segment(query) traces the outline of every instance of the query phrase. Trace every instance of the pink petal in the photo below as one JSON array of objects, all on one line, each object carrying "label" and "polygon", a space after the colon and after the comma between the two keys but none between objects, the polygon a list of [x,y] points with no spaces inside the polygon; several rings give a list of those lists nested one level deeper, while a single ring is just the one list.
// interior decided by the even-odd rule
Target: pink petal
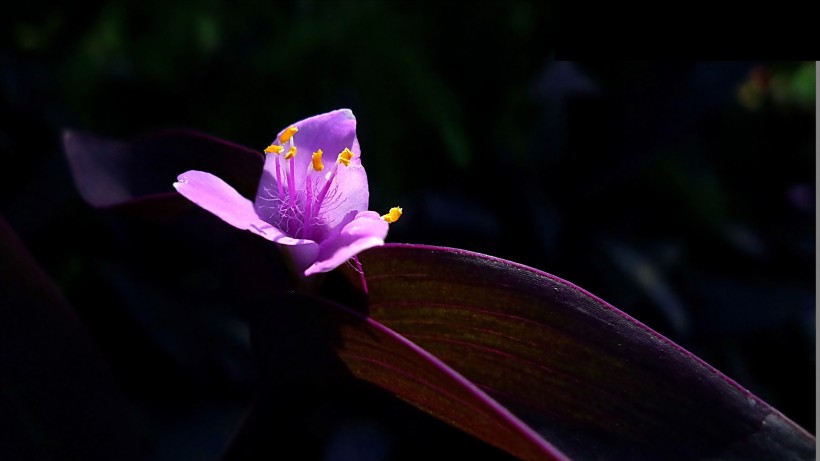
[{"label": "pink petal", "polygon": [[[339,165],[337,175],[334,180],[335,192],[335,197],[339,200],[340,206],[327,206],[322,214],[329,227],[333,228],[339,225],[347,214],[352,211],[364,211],[368,209],[369,201],[369,191],[368,182],[365,170],[360,162],[351,161],[350,166]],[[338,153],[329,160],[331,166],[336,160]],[[324,153],[323,158],[329,156]],[[359,160],[355,156],[354,159]]]},{"label": "pink petal", "polygon": [[254,209],[252,202],[239,194],[236,190],[219,178],[209,173],[192,170],[178,176],[178,181],[173,184],[178,192],[196,204],[217,216],[229,224],[240,229],[248,230],[270,241],[280,241],[287,237],[278,229],[259,218]]},{"label": "pink petal", "polygon": [[360,164],[359,159],[361,153],[356,134],[356,118],[349,109],[340,109],[330,112],[310,117],[293,124],[299,129],[293,138],[298,150],[296,161],[296,178],[298,183],[303,182],[305,173],[311,160],[311,154],[319,149],[323,150],[323,162],[330,167],[336,160],[338,154],[346,148],[350,149],[354,155],[351,161],[351,166]]},{"label": "pink petal", "polygon": [[295,245],[284,244],[279,247],[282,252],[292,265],[292,273],[301,274],[305,272],[310,266],[316,262],[320,247],[317,243],[310,241],[302,241],[306,243]]},{"label": "pink petal", "polygon": [[[323,215],[325,223],[331,228],[338,226],[350,211],[367,210],[369,199],[367,176],[360,160],[361,152],[356,133],[356,118],[349,109],[341,109],[307,118],[294,124],[299,129],[293,138],[297,151],[294,168],[296,189],[303,187],[310,162],[312,153],[319,149],[323,151],[322,160],[325,167],[321,174],[328,173],[336,162],[338,155],[346,148],[350,149],[354,154],[349,166],[345,167],[340,165],[333,187],[333,192],[338,201],[336,206],[328,207]],[[286,189],[285,170],[286,161],[275,154],[268,154],[266,158],[257,193],[256,207],[263,208],[266,204],[260,201],[260,196],[269,198],[273,191],[278,191],[275,172],[277,157],[281,162],[283,185]],[[273,216],[268,219],[276,222],[279,216]]]},{"label": "pink petal", "polygon": [[343,220],[320,245],[317,261],[304,272],[306,276],[330,271],[344,263],[349,259],[364,250],[377,246],[383,245],[389,226],[376,212],[371,211],[357,212],[349,213]]}]

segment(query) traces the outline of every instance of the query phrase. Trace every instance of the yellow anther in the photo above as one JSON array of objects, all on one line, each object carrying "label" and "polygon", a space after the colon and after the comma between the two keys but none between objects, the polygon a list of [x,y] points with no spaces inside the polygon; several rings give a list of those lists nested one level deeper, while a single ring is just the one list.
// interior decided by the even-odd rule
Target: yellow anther
[{"label": "yellow anther", "polygon": [[284,132],[280,135],[279,139],[281,143],[285,143],[291,139],[294,134],[299,130],[296,126],[292,126],[283,131]]},{"label": "yellow anther", "polygon": [[338,159],[338,163],[340,163],[344,165],[345,166],[349,166],[351,160],[353,156],[353,153],[347,148],[346,148],[339,154]]},{"label": "yellow anther", "polygon": [[381,216],[382,219],[388,223],[393,223],[397,221],[401,217],[402,213],[402,208],[398,207],[392,207],[387,214]]},{"label": "yellow anther", "polygon": [[323,152],[320,148],[317,151],[312,154],[312,166],[315,171],[321,171],[324,167],[323,163],[322,162],[322,156]]},{"label": "yellow anther", "polygon": [[271,145],[264,149],[264,153],[268,154],[270,153],[281,154],[284,149],[284,147],[277,145],[271,144]]},{"label": "yellow anther", "polygon": [[297,151],[296,146],[291,146],[288,151],[285,155],[284,157],[286,160],[295,157]]}]

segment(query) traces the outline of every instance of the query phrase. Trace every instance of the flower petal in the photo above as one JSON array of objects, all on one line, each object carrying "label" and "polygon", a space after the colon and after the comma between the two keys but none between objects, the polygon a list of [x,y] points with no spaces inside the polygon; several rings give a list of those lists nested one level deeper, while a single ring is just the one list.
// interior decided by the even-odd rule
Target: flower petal
[{"label": "flower petal", "polygon": [[317,261],[304,272],[307,276],[332,270],[344,263],[350,258],[367,249],[384,244],[384,239],[388,231],[389,224],[381,219],[377,212],[369,211],[357,212],[353,211],[347,214],[342,221],[320,245]]},{"label": "flower petal", "polygon": [[282,252],[291,261],[293,274],[303,274],[310,266],[316,262],[319,251],[319,245],[312,241],[301,241],[305,243],[294,245],[288,244],[284,244],[279,247]]},{"label": "flower petal", "polygon": [[[364,211],[368,209],[369,199],[369,191],[368,182],[365,170],[357,156],[353,158],[348,166],[339,165],[336,177],[333,182],[329,196],[322,209],[322,215],[329,228],[333,228],[339,225],[350,211]],[[336,154],[327,162],[336,162]],[[327,157],[328,153],[322,156]]]},{"label": "flower petal", "polygon": [[[327,229],[331,229],[339,225],[350,211],[362,211],[368,208],[369,195],[367,177],[360,160],[361,152],[356,133],[356,118],[349,109],[341,109],[307,118],[294,124],[299,130],[293,137],[294,144],[297,148],[297,154],[294,158],[294,182],[298,190],[303,188],[313,152],[322,149],[322,161],[325,166],[320,178],[330,172],[336,162],[338,155],[346,148],[354,153],[349,166],[340,166],[328,195],[333,199],[328,206],[323,207],[322,217]],[[287,164],[282,155],[268,154],[265,159],[264,169],[257,192],[256,206],[269,222],[280,222],[281,218],[276,210],[271,210],[268,203],[279,188],[276,179],[276,165],[279,161],[283,188],[287,190],[286,172]],[[320,180],[318,188],[324,184],[324,180]]]},{"label": "flower petal", "polygon": [[323,161],[328,167],[336,161],[337,156],[346,148],[350,149],[354,154],[350,165],[360,165],[359,157],[361,153],[356,133],[356,119],[351,110],[347,109],[340,109],[330,112],[310,117],[294,124],[299,129],[293,138],[298,150],[296,161],[296,178],[298,183],[304,182],[304,175],[311,160],[311,154],[319,149],[323,150]]},{"label": "flower petal", "polygon": [[178,192],[196,204],[217,216],[232,226],[253,232],[270,241],[280,241],[287,237],[283,232],[259,218],[254,209],[252,202],[239,194],[235,189],[219,178],[209,173],[192,170],[178,176],[178,181],[173,184]]}]

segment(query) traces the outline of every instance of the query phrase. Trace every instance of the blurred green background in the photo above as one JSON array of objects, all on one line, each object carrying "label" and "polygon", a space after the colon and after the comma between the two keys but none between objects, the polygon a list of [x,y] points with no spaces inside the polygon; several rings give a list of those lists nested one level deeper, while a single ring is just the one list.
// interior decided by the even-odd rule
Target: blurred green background
[{"label": "blurred green background", "polygon": [[[191,128],[261,150],[281,128],[304,117],[342,107],[351,107],[358,119],[358,132],[371,189],[371,209],[383,212],[395,205],[404,206],[405,216],[390,229],[389,241],[456,246],[525,263],[577,283],[688,348],[813,432],[814,381],[815,63],[792,62],[557,62],[549,37],[555,19],[550,3],[535,1],[488,1],[427,3],[375,1],[112,1],[88,2],[18,2],[2,6],[0,68],[0,211],[75,304],[124,387],[133,391],[137,373],[121,362],[134,356],[105,319],[116,317],[120,327],[132,314],[114,302],[108,314],[90,308],[104,257],[92,237],[102,212],[92,210],[77,196],[61,151],[61,131],[70,127],[124,140],[163,127]],[[170,368],[192,366],[167,353],[147,325],[134,328],[127,338],[147,347]],[[160,390],[141,398],[162,400]]]}]

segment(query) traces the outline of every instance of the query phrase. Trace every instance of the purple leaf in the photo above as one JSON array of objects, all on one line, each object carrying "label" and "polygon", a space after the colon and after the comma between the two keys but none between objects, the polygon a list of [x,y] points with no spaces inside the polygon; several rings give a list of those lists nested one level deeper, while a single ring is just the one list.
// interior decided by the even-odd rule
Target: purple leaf
[{"label": "purple leaf", "polygon": [[263,164],[262,153],[214,137],[191,131],[178,130],[158,132],[141,137],[132,142],[119,141],[74,131],[65,131],[64,136],[64,147],[77,188],[86,201],[97,208],[124,207],[138,208],[145,202],[149,202],[153,212],[162,207],[167,211],[189,206],[188,202],[174,191],[173,184],[180,172],[190,170],[216,171],[241,194],[246,197],[254,197]]},{"label": "purple leaf", "polygon": [[[258,403],[250,419],[278,419],[286,417],[297,389],[311,388],[312,400],[321,400],[329,394],[338,394],[341,387],[349,386],[334,370],[343,363],[347,373],[388,390],[402,399],[436,416],[447,415],[446,422],[524,460],[564,460],[568,459],[540,437],[536,432],[474,385],[431,354],[385,326],[342,305],[322,298],[297,293],[284,296],[258,309],[251,325],[254,347],[261,360],[264,386],[269,387],[276,402]],[[249,424],[242,430],[227,459],[233,459],[249,445],[256,446],[252,451],[259,450],[259,435],[249,437],[249,433],[261,433],[258,421]],[[290,421],[283,428],[281,422],[272,424],[267,438],[276,438],[281,431],[292,431]],[[309,412],[310,402],[303,402],[302,412]],[[347,398],[355,398],[355,393]]]},{"label": "purple leaf", "polygon": [[[386,245],[360,254],[369,293],[367,332],[350,330],[340,354],[357,376],[380,385],[438,417],[518,456],[522,454],[500,444],[513,435],[481,430],[492,422],[503,424],[505,412],[485,412],[486,419],[478,423],[474,412],[465,411],[487,401],[481,392],[498,401],[542,435],[544,439],[574,459],[813,459],[815,438],[773,408],[695,356],[588,292],[556,277],[518,264],[461,250],[415,245]],[[349,267],[344,273],[353,283],[361,283],[360,275]],[[518,438],[529,437],[525,428]]]}]

